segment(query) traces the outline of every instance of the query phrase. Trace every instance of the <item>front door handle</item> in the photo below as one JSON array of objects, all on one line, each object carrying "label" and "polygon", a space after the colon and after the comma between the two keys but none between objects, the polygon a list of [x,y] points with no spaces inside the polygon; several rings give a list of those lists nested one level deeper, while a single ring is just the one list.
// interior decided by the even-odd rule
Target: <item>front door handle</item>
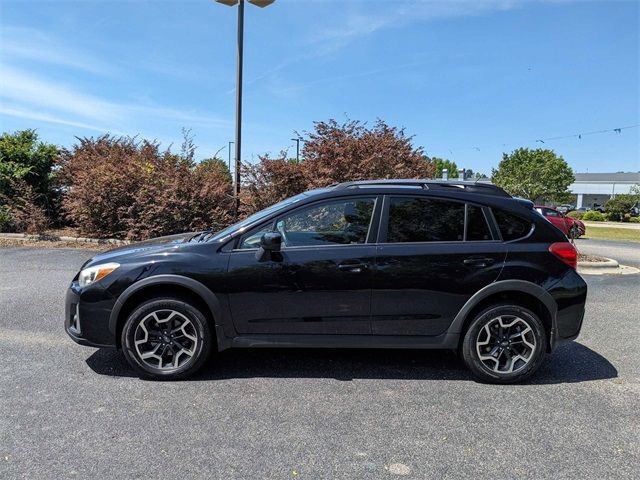
[{"label": "front door handle", "polygon": [[368,268],[367,263],[357,262],[352,263],[346,262],[338,264],[338,269],[342,271],[354,273],[359,273]]},{"label": "front door handle", "polygon": [[482,268],[490,265],[494,263],[496,261],[492,258],[467,258],[462,262],[466,265]]}]

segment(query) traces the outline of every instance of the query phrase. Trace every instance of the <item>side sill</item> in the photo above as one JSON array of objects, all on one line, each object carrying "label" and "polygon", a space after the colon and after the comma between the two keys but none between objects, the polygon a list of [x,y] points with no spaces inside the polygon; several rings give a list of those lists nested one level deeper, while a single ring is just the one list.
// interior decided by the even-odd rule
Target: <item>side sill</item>
[{"label": "side sill", "polygon": [[233,348],[367,348],[410,349],[457,349],[459,338],[458,334],[447,333],[436,336],[391,336],[369,335],[270,335],[254,335],[238,336],[232,339],[229,346]]}]

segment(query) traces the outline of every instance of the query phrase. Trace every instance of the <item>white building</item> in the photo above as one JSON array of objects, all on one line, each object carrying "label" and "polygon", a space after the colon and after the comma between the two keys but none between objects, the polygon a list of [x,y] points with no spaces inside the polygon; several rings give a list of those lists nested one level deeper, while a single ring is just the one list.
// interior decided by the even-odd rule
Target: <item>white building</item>
[{"label": "white building", "polygon": [[618,194],[628,194],[634,185],[640,185],[640,172],[620,172],[616,173],[576,173],[574,182],[569,187],[570,193],[577,195],[576,208],[585,207],[589,207],[593,208],[594,204],[603,205],[611,198]]}]

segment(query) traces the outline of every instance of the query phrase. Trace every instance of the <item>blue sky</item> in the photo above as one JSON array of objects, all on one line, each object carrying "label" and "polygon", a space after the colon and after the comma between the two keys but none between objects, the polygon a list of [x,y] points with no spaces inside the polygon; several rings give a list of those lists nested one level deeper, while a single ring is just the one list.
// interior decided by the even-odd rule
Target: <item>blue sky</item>
[{"label": "blue sky", "polygon": [[[293,132],[311,129],[315,120],[352,118],[372,123],[378,118],[404,128],[429,155],[450,158],[462,166],[488,173],[499,161],[503,152],[522,146],[543,146],[535,140],[640,124],[640,1],[472,1],[278,0],[267,9],[246,6],[243,159],[250,162],[268,151],[273,155],[286,148],[294,155]],[[233,140],[235,115],[235,46],[236,10],[207,0],[175,1],[0,1],[0,124],[3,132],[36,127],[44,140],[70,146],[77,136],[92,136],[107,132],[148,137],[180,147],[182,127],[192,128],[200,159],[214,154]],[[544,142],[544,146],[557,150],[576,171],[640,171],[640,128]]]}]

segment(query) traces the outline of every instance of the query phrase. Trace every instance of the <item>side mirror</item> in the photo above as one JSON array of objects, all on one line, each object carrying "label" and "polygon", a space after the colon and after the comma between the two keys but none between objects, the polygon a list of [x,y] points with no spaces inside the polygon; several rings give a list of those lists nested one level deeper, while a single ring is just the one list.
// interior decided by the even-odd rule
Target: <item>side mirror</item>
[{"label": "side mirror", "polygon": [[264,234],[261,238],[260,243],[260,247],[256,253],[255,257],[259,262],[271,260],[274,254],[278,255],[281,249],[282,239],[281,233],[277,232],[269,232]]},{"label": "side mirror", "polygon": [[260,245],[263,249],[268,250],[272,252],[278,252],[281,250],[282,238],[281,234],[278,232],[269,232],[264,234],[261,238]]}]

